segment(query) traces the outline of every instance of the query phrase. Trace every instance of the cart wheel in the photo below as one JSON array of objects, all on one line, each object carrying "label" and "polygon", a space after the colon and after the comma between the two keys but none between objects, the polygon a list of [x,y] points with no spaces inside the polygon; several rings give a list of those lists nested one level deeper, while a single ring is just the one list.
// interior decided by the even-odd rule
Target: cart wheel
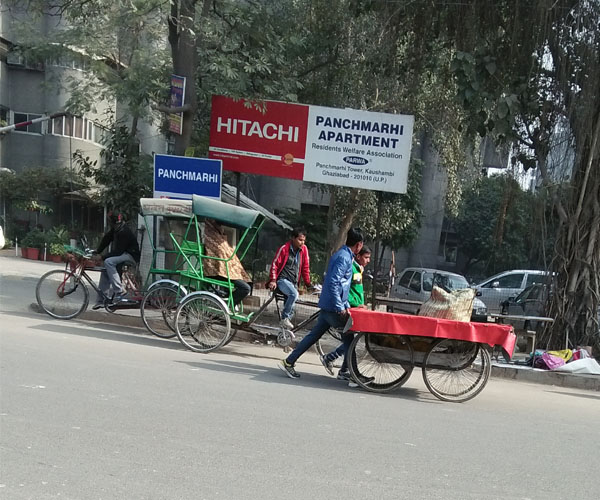
[{"label": "cart wheel", "polygon": [[449,339],[441,339],[433,344],[425,356],[422,367],[424,382],[431,393],[441,400],[452,402],[462,402],[472,399],[485,387],[491,372],[491,360],[488,350],[476,343]]},{"label": "cart wheel", "polygon": [[192,351],[206,353],[217,349],[225,344],[230,337],[230,331],[231,323],[227,308],[215,297],[208,293],[201,293],[188,295],[177,308],[175,319],[176,332],[180,342]]},{"label": "cart wheel", "polygon": [[348,354],[348,366],[353,378],[359,386],[369,391],[376,392],[387,392],[404,384],[411,375],[413,368],[413,349],[408,337],[368,333],[358,333],[351,344]]}]

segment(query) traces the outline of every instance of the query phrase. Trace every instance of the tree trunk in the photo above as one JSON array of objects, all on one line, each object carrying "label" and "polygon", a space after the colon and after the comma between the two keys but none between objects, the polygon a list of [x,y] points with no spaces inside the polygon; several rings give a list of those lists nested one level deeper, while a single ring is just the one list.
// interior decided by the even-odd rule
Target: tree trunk
[{"label": "tree trunk", "polygon": [[578,345],[593,345],[596,355],[600,348],[600,340],[598,320],[598,307],[600,300],[600,108],[597,104],[592,133],[580,138],[578,152],[570,186],[569,198],[565,207],[567,218],[560,223],[557,240],[556,251],[552,269],[558,273],[558,281],[550,309],[550,315],[555,318],[555,323],[545,331],[541,341],[548,347],[574,347]]},{"label": "tree trunk", "polygon": [[205,12],[210,4],[209,0],[179,0],[171,3],[171,14],[168,20],[169,33],[168,38],[171,48],[174,74],[186,78],[184,101],[185,108],[183,115],[182,133],[175,135],[174,155],[183,155],[191,143],[194,121],[197,109],[196,83],[197,51],[197,39],[195,34],[196,6],[201,1]]},{"label": "tree trunk", "polygon": [[348,231],[351,227],[358,209],[358,205],[361,197],[361,193],[359,189],[352,188],[350,197],[351,201],[350,205],[352,208],[348,210],[341,222],[338,232],[331,241],[331,245],[329,250],[329,254],[332,255],[345,243]]}]

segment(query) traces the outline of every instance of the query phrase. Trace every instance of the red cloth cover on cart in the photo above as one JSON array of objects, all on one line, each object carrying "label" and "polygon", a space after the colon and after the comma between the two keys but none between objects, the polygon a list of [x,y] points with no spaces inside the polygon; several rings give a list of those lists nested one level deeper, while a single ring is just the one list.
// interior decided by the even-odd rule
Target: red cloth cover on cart
[{"label": "red cloth cover on cart", "polygon": [[512,326],[490,323],[463,322],[444,319],[367,310],[355,308],[350,311],[353,321],[351,331],[443,338],[468,341],[487,344],[491,346],[500,345],[511,357],[514,350],[516,339]]}]

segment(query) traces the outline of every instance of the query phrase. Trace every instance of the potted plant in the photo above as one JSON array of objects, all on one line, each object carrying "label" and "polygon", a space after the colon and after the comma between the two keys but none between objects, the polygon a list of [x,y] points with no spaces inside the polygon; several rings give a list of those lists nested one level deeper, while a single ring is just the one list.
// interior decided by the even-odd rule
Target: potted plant
[{"label": "potted plant", "polygon": [[62,262],[63,257],[66,253],[64,246],[64,244],[60,243],[51,243],[49,247],[49,260],[58,263]]},{"label": "potted plant", "polygon": [[69,242],[69,230],[64,226],[55,226],[46,232],[49,255],[48,260],[55,262],[61,262],[63,257],[66,253],[64,246]]},{"label": "potted plant", "polygon": [[39,229],[35,228],[27,233],[23,239],[22,244],[24,250],[22,253],[24,257],[35,260],[39,259],[40,248],[44,246],[45,240],[45,235]]}]

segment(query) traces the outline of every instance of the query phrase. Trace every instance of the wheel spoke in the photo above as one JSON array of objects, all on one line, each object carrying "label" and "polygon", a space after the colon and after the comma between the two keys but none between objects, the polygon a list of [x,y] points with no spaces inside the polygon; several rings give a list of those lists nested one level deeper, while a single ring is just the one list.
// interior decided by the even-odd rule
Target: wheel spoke
[{"label": "wheel spoke", "polygon": [[374,392],[386,392],[400,386],[408,380],[413,368],[413,361],[412,346],[408,337],[395,336],[367,333],[359,333],[354,339],[349,351],[349,367],[353,377],[361,387]]},{"label": "wheel spoke", "polygon": [[230,333],[230,318],[227,310],[214,296],[207,294],[201,294],[196,296],[191,296],[183,301],[177,310],[175,323],[178,337],[183,344],[190,349],[199,352],[209,352],[222,346],[228,340]]},{"label": "wheel spoke", "polygon": [[425,357],[423,364],[423,375],[425,383],[430,391],[438,398],[445,401],[461,402],[466,401],[476,396],[486,384],[491,370],[491,362],[488,352],[475,343],[448,339],[444,339],[434,345]]},{"label": "wheel spoke", "polygon": [[171,285],[159,285],[150,289],[142,301],[141,310],[142,320],[149,331],[161,338],[171,338],[175,336],[175,316],[177,305],[177,289]]},{"label": "wheel spoke", "polygon": [[87,289],[82,281],[75,275],[69,271],[63,270],[52,270],[41,277],[36,287],[36,298],[39,305],[46,313],[53,317],[61,319],[70,319],[75,317],[86,309],[89,299],[89,295]]}]

